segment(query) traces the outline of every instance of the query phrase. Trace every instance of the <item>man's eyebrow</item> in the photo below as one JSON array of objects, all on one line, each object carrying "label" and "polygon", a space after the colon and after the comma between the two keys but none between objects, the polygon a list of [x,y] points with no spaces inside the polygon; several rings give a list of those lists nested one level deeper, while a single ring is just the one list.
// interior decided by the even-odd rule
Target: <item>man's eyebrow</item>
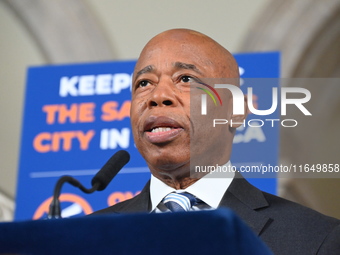
[{"label": "man's eyebrow", "polygon": [[192,70],[200,74],[202,74],[200,70],[194,65],[193,64],[189,64],[181,62],[175,62],[174,64],[174,68],[175,67],[179,69],[187,69]]},{"label": "man's eyebrow", "polygon": [[151,65],[149,65],[143,68],[139,71],[136,73],[136,78],[141,75],[145,73],[149,73],[153,71],[154,69],[155,68]]}]

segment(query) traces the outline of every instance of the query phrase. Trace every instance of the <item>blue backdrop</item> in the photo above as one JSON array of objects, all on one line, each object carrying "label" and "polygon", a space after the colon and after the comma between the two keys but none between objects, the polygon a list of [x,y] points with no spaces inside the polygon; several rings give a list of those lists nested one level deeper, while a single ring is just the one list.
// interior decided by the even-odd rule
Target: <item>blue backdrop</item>
[{"label": "blue backdrop", "polygon": [[[116,151],[125,148],[131,155],[131,160],[109,185],[106,190],[89,195],[84,194],[68,184],[64,185],[61,196],[63,217],[84,215],[129,198],[138,193],[150,177],[147,165],[134,146],[129,118],[130,98],[130,84],[135,61],[120,61],[115,62],[32,67],[28,69],[21,148],[15,219],[19,220],[46,217],[54,186],[59,177],[63,175],[72,175],[89,188],[93,176]],[[273,129],[266,125],[254,132],[247,127],[237,130],[233,149],[232,163],[237,166],[247,164],[261,163],[277,165],[278,155],[278,124]],[[245,90],[249,82],[246,78],[279,78],[279,53],[267,53],[236,54],[235,56],[240,66],[240,71],[243,82],[242,89]],[[263,87],[263,81],[258,84],[253,80],[251,84],[258,99],[259,109],[265,109],[271,102],[271,90],[268,86],[278,86],[272,83]],[[276,178],[258,179],[249,180],[260,188],[271,193],[276,192]],[[270,118],[278,118],[277,111]]]}]

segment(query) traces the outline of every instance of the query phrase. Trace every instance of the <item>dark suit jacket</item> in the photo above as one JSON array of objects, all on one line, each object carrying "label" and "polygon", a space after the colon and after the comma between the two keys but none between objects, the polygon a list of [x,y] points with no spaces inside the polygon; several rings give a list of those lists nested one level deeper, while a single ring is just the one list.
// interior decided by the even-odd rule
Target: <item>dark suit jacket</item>
[{"label": "dark suit jacket", "polygon": [[[249,183],[243,178],[234,178],[226,193],[225,193],[219,206],[230,208],[240,216],[251,228],[268,246],[275,254],[299,255],[324,254],[340,254],[340,221],[336,219],[323,215],[315,211],[295,203],[261,191]],[[148,182],[140,194],[133,198],[96,212],[96,213],[121,213],[144,212],[150,212],[151,208],[150,193],[149,186],[150,182]]]}]

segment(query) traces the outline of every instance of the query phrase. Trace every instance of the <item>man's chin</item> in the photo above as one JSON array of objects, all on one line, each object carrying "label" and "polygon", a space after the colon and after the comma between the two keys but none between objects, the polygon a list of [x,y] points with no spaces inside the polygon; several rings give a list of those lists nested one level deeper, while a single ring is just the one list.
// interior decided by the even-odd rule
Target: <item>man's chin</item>
[{"label": "man's chin", "polygon": [[166,172],[170,173],[176,171],[188,171],[189,173],[190,167],[190,157],[185,157],[172,156],[168,154],[168,155],[165,156],[153,157],[146,158],[148,164],[150,169],[153,170],[160,172]]}]

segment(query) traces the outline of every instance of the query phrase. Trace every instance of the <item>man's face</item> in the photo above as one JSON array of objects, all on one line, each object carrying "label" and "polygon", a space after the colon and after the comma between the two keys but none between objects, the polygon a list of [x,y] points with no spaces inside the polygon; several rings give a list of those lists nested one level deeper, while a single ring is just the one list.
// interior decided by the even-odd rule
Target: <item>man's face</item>
[{"label": "man's face", "polygon": [[190,117],[190,98],[191,82],[209,77],[218,77],[218,73],[215,66],[210,60],[210,55],[208,47],[197,42],[189,42],[173,40],[163,40],[159,39],[149,43],[143,51],[136,65],[132,87],[131,121],[135,143],[140,152],[147,162],[152,173],[159,172],[172,174],[171,171],[184,171],[179,169],[189,168],[190,162],[190,137],[194,129],[201,130],[201,136],[208,137],[203,133],[208,131],[199,127],[193,127],[193,123]]}]

